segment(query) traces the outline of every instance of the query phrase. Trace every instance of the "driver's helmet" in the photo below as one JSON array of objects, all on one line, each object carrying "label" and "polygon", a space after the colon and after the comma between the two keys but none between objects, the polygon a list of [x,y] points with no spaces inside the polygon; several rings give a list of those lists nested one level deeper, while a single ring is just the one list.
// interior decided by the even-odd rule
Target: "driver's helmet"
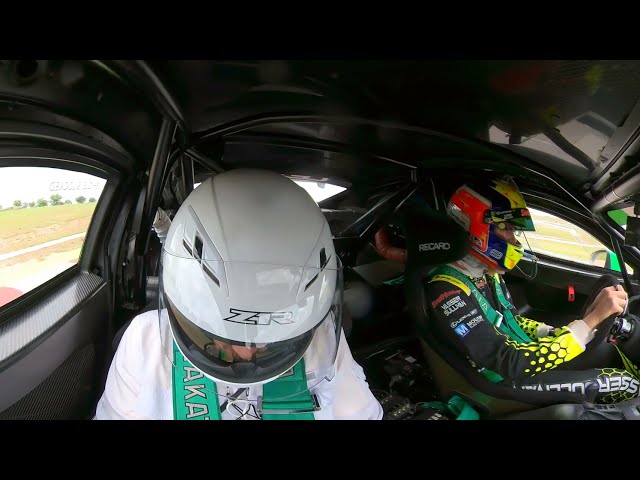
[{"label": "driver's helmet", "polygon": [[[308,353],[314,357],[315,379],[319,382],[331,372],[335,359],[341,331],[342,274],[329,226],[321,210],[305,190],[286,177],[273,172],[249,169],[238,169],[219,174],[202,182],[186,199],[175,215],[163,246],[160,280],[160,315],[170,326],[169,341],[162,345],[169,359],[180,353],[196,369],[212,380],[240,386],[263,385],[293,368],[312,344],[321,346]],[[322,335],[322,342],[313,341],[316,335]]]},{"label": "driver's helmet", "polygon": [[513,269],[523,256],[524,250],[522,244],[515,238],[522,231],[534,231],[535,227],[523,197],[512,178],[490,180],[486,185],[463,185],[452,195],[447,208],[448,214],[470,234],[470,253],[492,268],[503,272]]}]

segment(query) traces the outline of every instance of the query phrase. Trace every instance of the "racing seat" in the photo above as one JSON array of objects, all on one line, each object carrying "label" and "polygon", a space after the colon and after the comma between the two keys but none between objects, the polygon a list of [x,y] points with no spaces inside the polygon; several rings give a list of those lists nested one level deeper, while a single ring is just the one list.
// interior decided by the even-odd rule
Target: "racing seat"
[{"label": "racing seat", "polygon": [[430,213],[418,212],[405,217],[404,225],[408,251],[405,278],[405,290],[408,313],[412,319],[439,396],[445,402],[456,393],[471,402],[482,418],[498,418],[508,415],[512,418],[517,418],[517,413],[529,411],[549,405],[583,403],[586,399],[583,395],[567,392],[528,391],[517,389],[505,383],[493,383],[477,371],[466,358],[451,346],[431,324],[429,310],[424,287],[426,278],[431,270],[438,265],[455,261],[463,257],[468,249],[468,234],[464,231],[444,213],[435,211]]}]

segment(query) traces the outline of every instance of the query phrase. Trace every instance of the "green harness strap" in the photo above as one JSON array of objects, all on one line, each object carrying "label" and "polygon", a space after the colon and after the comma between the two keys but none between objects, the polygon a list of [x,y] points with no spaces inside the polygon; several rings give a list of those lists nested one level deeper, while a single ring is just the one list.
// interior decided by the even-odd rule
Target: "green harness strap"
[{"label": "green harness strap", "polygon": [[[445,281],[464,290],[469,296],[473,295],[479,304],[484,315],[490,323],[498,328],[510,338],[519,343],[532,342],[528,336],[517,323],[513,314],[514,307],[506,298],[502,289],[497,274],[493,277],[496,295],[504,313],[500,313],[493,308],[470,279],[455,269],[447,265],[442,265],[433,270],[430,274],[429,282],[438,281]],[[479,414],[468,401],[459,395],[453,395],[446,404],[427,404],[444,411],[448,411],[455,415],[456,420],[479,420]],[[496,383],[503,381],[503,377],[495,372],[484,368],[478,371],[491,382]]]},{"label": "green harness strap", "polygon": [[214,382],[192,366],[188,360],[184,358],[174,341],[173,348],[173,356],[175,364],[173,370],[173,404],[174,420],[220,420],[221,417],[216,386]]},{"label": "green harness strap", "polygon": [[[445,281],[465,290],[467,294],[474,296],[478,302],[485,316],[490,322],[513,340],[519,343],[531,342],[531,340],[517,323],[512,312],[514,307],[506,298],[500,284],[498,277],[494,275],[494,282],[497,298],[504,310],[504,314],[497,312],[480,292],[470,279],[455,269],[447,265],[441,265],[431,272],[429,282],[436,281]],[[503,377],[495,372],[485,368],[479,371],[485,378],[494,383],[499,383],[503,381]]]},{"label": "green harness strap", "polygon": [[455,420],[479,420],[480,416],[479,414],[469,402],[459,395],[453,395],[448,401],[447,403],[437,401],[427,402],[422,402],[416,405],[419,407],[430,407],[444,413],[448,413],[454,416]]},{"label": "green harness strap", "polygon": [[447,404],[448,408],[456,415],[456,420],[478,420],[479,416],[478,412],[473,408],[473,406],[462,397],[458,395],[454,395],[454,396],[450,398]]},{"label": "green harness strap", "polygon": [[[471,280],[467,277],[455,269],[447,265],[444,265],[437,268],[432,274],[432,279],[429,281],[440,280],[447,281],[447,277],[452,277],[465,285],[478,302],[486,318],[495,326],[517,343],[526,343],[532,341],[517,323],[512,312],[514,307],[505,297],[499,281],[497,275],[493,277],[497,299],[503,308],[503,313],[496,311],[483,296]],[[456,283],[450,282],[457,286]]]},{"label": "green harness strap", "polygon": [[306,379],[306,373],[303,357],[294,366],[291,373],[285,374],[270,382],[263,385],[263,394],[262,403],[257,410],[262,412],[263,420],[313,420],[315,416],[311,412],[318,408],[308,389]]},{"label": "green harness strap", "polygon": [[[173,348],[173,356],[175,360],[175,365],[173,371],[173,404],[174,420],[221,420],[221,415],[217,392],[216,384],[193,366],[182,354],[174,341]],[[264,420],[314,420],[313,411],[319,409],[307,386],[304,361],[302,357],[290,371],[263,386],[263,398],[258,400],[258,411]]]}]

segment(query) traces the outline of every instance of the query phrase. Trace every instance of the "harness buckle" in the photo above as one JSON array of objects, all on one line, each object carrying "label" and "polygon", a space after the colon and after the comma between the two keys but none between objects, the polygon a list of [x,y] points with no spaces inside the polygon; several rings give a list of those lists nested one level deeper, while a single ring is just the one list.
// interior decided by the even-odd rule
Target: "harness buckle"
[{"label": "harness buckle", "polygon": [[319,400],[316,394],[310,394],[313,401],[313,407],[309,408],[305,408],[297,409],[293,408],[285,409],[263,409],[263,397],[258,395],[257,400],[257,413],[261,416],[265,414],[293,414],[312,413],[321,409]]}]

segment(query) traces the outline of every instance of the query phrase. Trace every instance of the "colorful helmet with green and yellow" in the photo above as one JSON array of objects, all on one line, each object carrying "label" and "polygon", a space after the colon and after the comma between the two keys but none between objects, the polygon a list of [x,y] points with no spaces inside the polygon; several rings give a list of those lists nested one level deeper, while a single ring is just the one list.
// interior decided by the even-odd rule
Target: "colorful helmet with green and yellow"
[{"label": "colorful helmet with green and yellow", "polygon": [[487,185],[479,186],[464,185],[456,190],[449,201],[447,209],[450,216],[470,234],[470,254],[496,270],[507,271],[513,269],[525,253],[522,245],[515,236],[522,231],[536,231],[523,196],[511,178],[490,180]]}]

